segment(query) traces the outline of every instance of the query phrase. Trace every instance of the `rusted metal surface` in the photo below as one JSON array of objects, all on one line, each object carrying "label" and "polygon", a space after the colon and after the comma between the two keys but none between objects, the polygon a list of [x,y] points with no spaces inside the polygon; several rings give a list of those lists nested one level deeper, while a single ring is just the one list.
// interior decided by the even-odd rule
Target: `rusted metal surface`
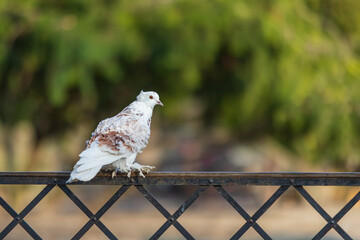
[{"label": "rusted metal surface", "polygon": [[[303,186],[360,186],[360,173],[321,173],[287,172],[152,172],[143,178],[134,174],[129,178],[125,175],[120,175],[112,179],[109,174],[100,173],[92,180],[88,182],[77,182],[66,185],[66,181],[69,177],[70,172],[0,172],[0,187],[7,184],[28,185],[46,185],[42,191],[18,214],[0,195],[0,204],[9,214],[12,219],[8,225],[0,232],[0,239],[4,239],[18,224],[34,239],[42,239],[24,218],[52,189],[58,186],[89,219],[85,225],[78,231],[72,239],[81,239],[90,228],[95,225],[110,239],[118,238],[99,220],[122,196],[129,188],[135,188],[164,216],[165,222],[149,239],[158,239],[173,225],[186,239],[195,239],[177,219],[198,199],[201,194],[209,188],[215,188],[220,195],[247,221],[235,232],[231,239],[240,239],[252,227],[262,239],[273,239],[257,222],[266,211],[290,188],[296,189],[300,194],[319,214],[327,223],[312,239],[322,239],[333,228],[342,239],[352,239],[340,225],[339,221],[360,201],[360,191],[332,218],[306,190]],[[251,216],[223,187],[228,185],[261,185],[280,186],[271,197]],[[120,185],[119,190],[95,213],[91,212],[86,206],[71,190],[67,185]],[[152,185],[179,185],[198,186],[191,196],[172,214],[156,199],[146,187]]]},{"label": "rusted metal surface", "polygon": [[[292,172],[151,172],[144,178],[132,173],[131,178],[127,178],[125,174],[120,174],[111,180],[110,174],[99,173],[93,180],[86,182],[79,182],[71,183],[71,185],[136,185],[140,184],[151,185],[279,185],[286,185],[295,186],[299,185],[324,186],[328,185],[339,186],[360,186],[360,173],[356,172],[340,173]],[[69,177],[70,172],[0,172],[0,184],[64,184]]]}]

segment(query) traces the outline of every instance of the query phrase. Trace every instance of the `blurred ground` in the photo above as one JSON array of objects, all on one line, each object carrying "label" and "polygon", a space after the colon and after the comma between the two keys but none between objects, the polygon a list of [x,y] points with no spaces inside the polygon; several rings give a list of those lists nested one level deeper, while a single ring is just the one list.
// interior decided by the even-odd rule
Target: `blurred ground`
[{"label": "blurred ground", "polygon": [[[292,190],[285,193],[257,222],[273,239],[285,239],[290,240],[311,239],[326,223],[314,209],[294,191]],[[196,239],[229,239],[246,221],[237,213],[232,208],[213,188],[207,190],[199,198],[178,220]],[[100,220],[120,239],[134,240],[139,239],[148,239],[165,222],[165,218],[144,198],[140,194],[135,188],[131,188]],[[58,189],[54,189],[25,219],[39,234],[44,239],[70,239],[89,219]],[[275,191],[276,187],[227,187],[227,189],[250,215],[254,214],[264,201]],[[71,188],[90,209],[94,213],[104,204],[117,189],[117,187],[91,186],[72,186]],[[190,187],[158,187],[149,189],[171,214],[175,211],[196,188]],[[345,205],[347,201],[339,201],[335,204],[328,199],[326,192],[336,193],[341,187],[306,187],[309,192],[332,217]],[[358,229],[358,221],[360,213],[360,204],[358,203],[338,224],[355,239],[360,239],[360,233]],[[21,240],[30,238],[27,233],[18,225],[5,239]],[[94,225],[86,234],[83,239],[106,239],[105,235]],[[174,227],[170,227],[160,239],[185,239]],[[11,220],[6,211],[0,208],[0,228],[4,228]],[[260,239],[259,235],[252,228],[241,238],[251,240]],[[341,237],[332,229],[324,239],[335,240]],[[358,188],[345,188],[350,198]],[[24,205],[14,209],[21,212]],[[39,191],[41,186],[34,187]]]}]

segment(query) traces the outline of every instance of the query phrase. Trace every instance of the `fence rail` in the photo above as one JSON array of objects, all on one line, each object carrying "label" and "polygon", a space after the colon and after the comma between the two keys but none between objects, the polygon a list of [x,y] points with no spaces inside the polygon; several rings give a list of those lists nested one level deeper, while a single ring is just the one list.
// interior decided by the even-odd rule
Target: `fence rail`
[{"label": "fence rail", "polygon": [[[98,174],[91,182],[77,182],[66,185],[66,181],[69,177],[70,172],[0,172],[0,185],[16,184],[21,185],[46,185],[42,191],[18,214],[0,195],[0,204],[10,215],[13,219],[0,233],[0,239],[4,238],[19,224],[34,239],[42,239],[36,232],[24,219],[27,214],[55,187],[59,187],[90,220],[80,229],[72,239],[80,239],[94,224],[110,239],[117,239],[115,235],[99,220],[110,208],[129,188],[134,187],[164,216],[165,222],[153,235],[150,239],[157,239],[172,225],[187,239],[195,239],[177,220],[197,199],[207,188],[213,187],[246,221],[230,239],[240,239],[251,227],[264,239],[272,239],[256,221],[278,200],[280,196],[290,188],[295,188],[300,194],[327,222],[312,239],[322,239],[332,228],[344,239],[353,239],[338,223],[360,199],[360,191],[332,218],[306,190],[303,186],[360,186],[360,173],[312,173],[290,172],[274,172],[270,173],[264,172],[251,173],[237,172],[152,172],[144,178],[134,175],[129,178],[122,174],[112,179],[108,174]],[[223,186],[257,185],[280,186],[273,194],[252,216],[239,204]],[[145,187],[151,185],[180,185],[199,186],[192,195],[172,215]],[[70,189],[67,185],[121,185],[118,191],[95,213],[91,212],[86,206]]]}]

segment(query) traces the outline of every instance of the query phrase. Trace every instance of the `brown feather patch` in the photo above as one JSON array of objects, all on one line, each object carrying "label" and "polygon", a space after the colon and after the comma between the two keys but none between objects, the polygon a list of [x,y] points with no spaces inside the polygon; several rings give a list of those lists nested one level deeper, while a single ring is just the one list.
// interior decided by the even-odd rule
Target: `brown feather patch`
[{"label": "brown feather patch", "polygon": [[100,147],[103,146],[107,147],[110,149],[114,151],[119,151],[121,146],[127,148],[127,150],[132,151],[132,147],[130,146],[125,143],[125,139],[130,141],[130,137],[122,133],[121,133],[114,131],[110,131],[112,132],[98,134],[94,135],[90,140],[87,145],[87,148],[90,147],[91,143],[96,140],[98,141]]}]

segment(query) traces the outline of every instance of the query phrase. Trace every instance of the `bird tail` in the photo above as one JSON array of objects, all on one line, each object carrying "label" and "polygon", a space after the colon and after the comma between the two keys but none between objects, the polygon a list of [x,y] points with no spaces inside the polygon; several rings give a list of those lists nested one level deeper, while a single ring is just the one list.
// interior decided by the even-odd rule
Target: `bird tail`
[{"label": "bird tail", "polygon": [[80,160],[76,163],[68,181],[65,183],[70,183],[78,180],[83,181],[88,181],[95,177],[103,165],[109,164],[121,158],[121,156],[112,154],[108,152],[102,151],[96,146],[93,146],[83,151],[80,155]]},{"label": "bird tail", "polygon": [[66,183],[68,184],[69,183],[74,182],[79,180],[82,181],[88,181],[95,177],[97,173],[98,173],[102,166],[100,166],[98,167],[89,169],[81,172],[77,171],[77,169],[74,169],[71,173],[70,177]]}]

